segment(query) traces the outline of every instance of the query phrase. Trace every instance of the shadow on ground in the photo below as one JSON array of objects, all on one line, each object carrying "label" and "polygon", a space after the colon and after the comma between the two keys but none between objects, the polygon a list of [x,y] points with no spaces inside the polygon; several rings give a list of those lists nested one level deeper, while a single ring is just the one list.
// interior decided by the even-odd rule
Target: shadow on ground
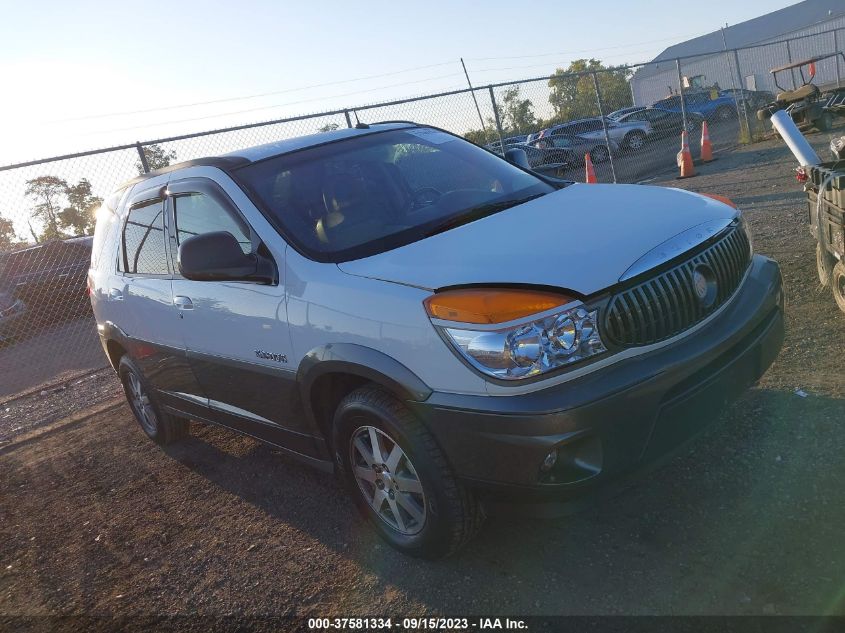
[{"label": "shadow on ground", "polygon": [[845,550],[840,533],[845,517],[840,491],[845,472],[842,455],[845,400],[817,397],[803,398],[792,393],[756,390],[735,406],[683,455],[621,495],[577,515],[560,520],[492,519],[478,539],[456,558],[436,563],[412,561],[375,542],[332,477],[298,471],[299,466],[279,459],[273,449],[256,444],[242,454],[230,454],[218,446],[219,430],[209,428],[168,454],[225,492],[253,504],[267,520],[292,525],[337,551],[350,554],[361,567],[437,611],[501,611],[521,613],[845,613],[840,593],[845,585]]}]

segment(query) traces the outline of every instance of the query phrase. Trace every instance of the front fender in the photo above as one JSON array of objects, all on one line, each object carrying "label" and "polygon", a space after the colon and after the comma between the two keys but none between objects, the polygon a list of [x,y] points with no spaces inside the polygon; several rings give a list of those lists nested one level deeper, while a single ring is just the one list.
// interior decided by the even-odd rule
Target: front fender
[{"label": "front fender", "polygon": [[333,373],[357,376],[368,380],[383,387],[401,399],[421,402],[426,400],[433,391],[420,378],[404,365],[384,353],[362,345],[342,343],[331,343],[314,349],[307,353],[300,363],[297,372],[297,381],[305,411],[311,421],[316,423],[316,414],[312,407],[311,393],[315,381],[322,376]]}]

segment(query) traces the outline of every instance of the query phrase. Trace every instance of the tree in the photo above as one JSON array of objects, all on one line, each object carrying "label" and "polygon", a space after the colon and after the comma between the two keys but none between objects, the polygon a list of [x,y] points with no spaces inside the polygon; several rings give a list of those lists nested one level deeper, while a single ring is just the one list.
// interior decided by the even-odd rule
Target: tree
[{"label": "tree", "polygon": [[334,123],[329,123],[318,128],[319,133],[320,132],[327,132],[336,130],[339,128],[339,124],[332,122]]},{"label": "tree", "polygon": [[[160,145],[156,144],[152,144],[142,148],[145,159],[151,171],[169,166],[177,157],[175,150],[167,151]],[[135,164],[137,171],[141,174],[145,173],[144,167],[140,159]]]},{"label": "tree", "polygon": [[64,229],[69,229],[77,236],[92,235],[95,222],[94,213],[102,202],[102,198],[95,196],[92,192],[91,182],[84,178],[75,185],[67,186],[65,193],[69,205],[58,214],[59,225]]},{"label": "tree", "polygon": [[55,176],[40,176],[26,181],[26,187],[25,194],[33,199],[35,204],[32,210],[32,217],[39,219],[44,223],[42,239],[52,239],[64,237],[59,228],[60,199],[68,187],[66,181]]},{"label": "tree", "polygon": [[0,251],[10,250],[11,246],[16,240],[16,235],[12,221],[4,217],[0,216]]},{"label": "tree", "polygon": [[469,141],[478,145],[484,146],[487,142],[487,133],[483,130],[470,130],[464,134],[464,138]]},{"label": "tree", "polygon": [[[593,78],[589,71],[595,71],[598,82],[605,114],[622,107],[630,106],[632,102],[628,80],[631,72],[625,68],[604,66],[596,59],[580,59],[572,62],[567,69],[557,69],[554,76],[547,81],[551,91],[549,101],[554,109],[556,121],[566,121],[574,119],[599,115],[599,111]],[[589,74],[574,74],[585,72]]]},{"label": "tree", "polygon": [[512,86],[503,92],[501,111],[501,122],[503,133],[508,136],[532,133],[536,129],[537,121],[533,109],[533,105],[530,99],[520,99],[520,86]]}]

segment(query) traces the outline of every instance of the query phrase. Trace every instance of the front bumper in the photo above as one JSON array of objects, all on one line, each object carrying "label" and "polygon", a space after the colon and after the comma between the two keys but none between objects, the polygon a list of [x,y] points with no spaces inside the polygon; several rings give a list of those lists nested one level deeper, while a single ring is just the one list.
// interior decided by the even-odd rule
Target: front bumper
[{"label": "front bumper", "polygon": [[[573,499],[656,462],[702,430],[722,408],[760,378],[779,353],[784,338],[782,282],[778,264],[757,254],[739,291],[706,326],[679,341],[652,352],[623,360],[571,381],[532,393],[509,396],[482,396],[434,393],[423,403],[411,403],[440,444],[459,476],[489,499],[532,501]],[[558,463],[547,473],[539,467],[553,448],[558,450]]]}]

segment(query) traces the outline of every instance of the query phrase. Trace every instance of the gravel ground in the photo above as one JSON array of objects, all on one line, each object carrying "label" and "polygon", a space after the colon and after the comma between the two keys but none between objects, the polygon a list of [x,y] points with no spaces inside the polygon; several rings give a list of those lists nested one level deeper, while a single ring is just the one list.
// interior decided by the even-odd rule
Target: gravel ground
[{"label": "gravel ground", "polygon": [[[842,378],[845,320],[827,291],[819,290],[801,192],[791,173],[793,163],[786,149],[774,140],[721,156],[692,179],[659,183],[731,196],[749,214],[756,250],[780,260],[788,293],[788,331],[784,351],[766,376],[685,453],[625,493],[564,520],[494,519],[459,556],[440,562],[417,561],[398,554],[372,536],[334,479],[291,462],[271,448],[214,427],[194,426],[190,440],[163,451],[145,439],[125,405],[64,426],[57,422],[35,441],[11,439],[0,448],[0,615],[88,614],[123,616],[194,614],[210,616],[348,615],[565,614],[845,614],[842,482],[845,475],[845,396]],[[97,377],[84,386],[105,395],[117,392],[113,379]],[[818,135],[810,140],[823,147],[827,139]]]}]

